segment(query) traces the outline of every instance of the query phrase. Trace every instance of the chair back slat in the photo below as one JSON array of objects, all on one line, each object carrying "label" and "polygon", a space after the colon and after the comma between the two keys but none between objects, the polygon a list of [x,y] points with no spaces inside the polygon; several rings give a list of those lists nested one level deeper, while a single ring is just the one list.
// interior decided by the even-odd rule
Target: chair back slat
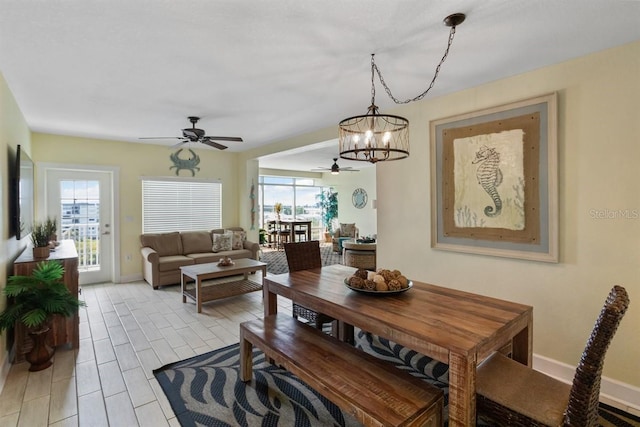
[{"label": "chair back slat", "polygon": [[624,287],[614,286],[608,296],[593,329],[576,371],[572,385],[567,410],[565,416],[565,426],[572,426],[589,427],[598,425],[598,409],[601,379],[605,355],[611,341],[629,305],[629,297]]},{"label": "chair back slat", "polygon": [[285,243],[284,247],[287,260],[288,266],[290,272],[322,267],[322,263],[319,242],[320,241],[314,240],[306,242],[297,242]]}]

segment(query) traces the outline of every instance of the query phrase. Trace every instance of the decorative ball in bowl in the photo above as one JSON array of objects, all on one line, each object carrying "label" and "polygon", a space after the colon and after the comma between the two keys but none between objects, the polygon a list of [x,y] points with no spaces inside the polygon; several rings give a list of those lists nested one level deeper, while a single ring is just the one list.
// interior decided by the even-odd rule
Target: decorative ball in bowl
[{"label": "decorative ball in bowl", "polygon": [[375,272],[362,269],[358,269],[353,275],[345,279],[345,285],[355,291],[364,293],[384,295],[401,293],[410,289],[414,284],[397,270],[379,269]]}]

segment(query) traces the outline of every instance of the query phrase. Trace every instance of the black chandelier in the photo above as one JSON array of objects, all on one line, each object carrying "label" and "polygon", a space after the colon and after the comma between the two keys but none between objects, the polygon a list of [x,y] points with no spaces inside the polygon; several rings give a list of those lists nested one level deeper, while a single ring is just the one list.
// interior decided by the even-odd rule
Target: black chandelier
[{"label": "black chandelier", "polygon": [[432,80],[428,88],[418,96],[402,101],[395,98],[392,94],[375,62],[374,54],[371,55],[371,104],[368,108],[367,114],[346,118],[339,123],[339,149],[340,157],[347,160],[366,161],[373,163],[383,161],[404,159],[409,156],[409,121],[404,117],[393,115],[379,114],[378,108],[375,104],[375,88],[374,79],[376,74],[389,97],[397,104],[405,104],[422,99],[434,85],[442,65],[447,57],[454,38],[456,27],[465,20],[466,16],[460,12],[447,16],[444,20],[444,25],[451,27],[446,51],[436,69]]}]

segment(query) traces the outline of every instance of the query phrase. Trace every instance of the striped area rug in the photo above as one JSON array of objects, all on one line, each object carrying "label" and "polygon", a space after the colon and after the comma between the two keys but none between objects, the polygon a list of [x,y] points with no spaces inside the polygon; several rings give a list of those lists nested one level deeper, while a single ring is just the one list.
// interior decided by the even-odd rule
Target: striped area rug
[{"label": "striped area rug", "polygon": [[[168,365],[153,371],[182,426],[307,426],[311,427],[332,426],[358,426],[358,422],[296,377],[283,369],[269,364],[260,350],[254,350],[254,377],[250,383],[239,382],[239,345],[236,344]],[[356,345],[363,350],[386,360],[417,377],[443,389],[445,393],[445,425],[447,425],[448,381],[448,366],[384,339],[358,331]],[[639,427],[640,423],[637,418],[603,405],[600,412],[600,426]],[[478,426],[488,426],[479,420]]]}]

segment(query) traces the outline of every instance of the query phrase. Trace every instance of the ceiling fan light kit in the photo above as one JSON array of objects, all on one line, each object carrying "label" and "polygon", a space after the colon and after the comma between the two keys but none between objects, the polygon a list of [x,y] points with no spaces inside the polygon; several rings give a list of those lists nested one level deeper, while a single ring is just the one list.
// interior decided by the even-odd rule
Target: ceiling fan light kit
[{"label": "ceiling fan light kit", "polygon": [[340,171],[339,167],[336,162],[335,160],[334,163],[331,168],[331,172],[329,172],[333,175],[338,175]]},{"label": "ceiling fan light kit", "polygon": [[375,53],[371,55],[371,104],[368,108],[367,114],[350,117],[343,120],[339,123],[339,149],[340,157],[347,160],[366,161],[372,163],[403,159],[409,157],[409,121],[404,117],[393,115],[380,114],[375,103],[375,87],[374,80],[376,73],[388,96],[397,104],[406,104],[423,98],[434,85],[442,65],[447,57],[454,38],[456,27],[464,21],[466,17],[463,13],[456,13],[446,17],[443,21],[445,25],[451,28],[446,50],[440,62],[436,68],[433,78],[428,88],[418,96],[402,101],[395,98],[383,78],[374,60]]}]

